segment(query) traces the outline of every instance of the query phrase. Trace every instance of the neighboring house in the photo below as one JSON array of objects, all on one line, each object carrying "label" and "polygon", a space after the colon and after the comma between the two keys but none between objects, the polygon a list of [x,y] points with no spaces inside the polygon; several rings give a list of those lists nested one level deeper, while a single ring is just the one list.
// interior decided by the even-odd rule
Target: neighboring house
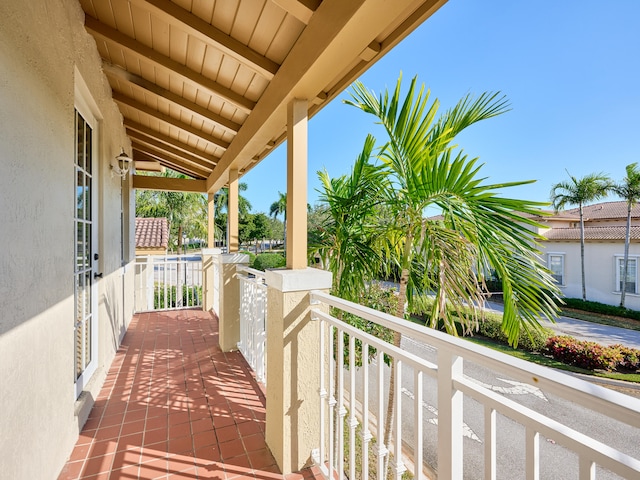
[{"label": "neighboring house", "polygon": [[[583,207],[585,231],[585,272],[587,299],[607,304],[618,305],[623,284],[623,265],[627,210],[627,204],[623,201],[600,203]],[[544,259],[565,296],[573,298],[581,298],[580,236],[579,211],[576,207],[548,217],[536,218],[545,227],[538,231],[547,238],[542,242]],[[625,305],[629,308],[640,310],[640,282],[638,264],[640,260],[640,206],[635,205],[632,210],[631,235]]]},{"label": "neighboring house", "polygon": [[143,218],[137,217],[135,227],[135,252],[136,256],[149,255],[167,255],[169,235],[169,226],[167,218]]}]

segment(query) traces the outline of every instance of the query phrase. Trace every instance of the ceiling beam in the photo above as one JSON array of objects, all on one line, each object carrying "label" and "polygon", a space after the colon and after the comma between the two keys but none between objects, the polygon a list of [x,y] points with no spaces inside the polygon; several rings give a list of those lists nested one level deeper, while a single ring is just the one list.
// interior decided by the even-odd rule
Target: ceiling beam
[{"label": "ceiling beam", "polygon": [[203,132],[197,128],[163,113],[118,92],[113,91],[112,95],[113,99],[118,103],[129,107],[137,111],[168,124],[184,132],[192,135],[216,146],[225,149],[229,148],[229,143],[211,135]]},{"label": "ceiling beam", "polygon": [[162,162],[166,162],[170,160],[174,164],[187,169],[195,176],[200,177],[207,176],[211,173],[212,168],[202,164],[200,160],[190,155],[183,153],[149,138],[137,137],[135,132],[127,130],[127,134],[131,137],[133,148],[141,152],[146,153],[155,157]]},{"label": "ceiling beam", "polygon": [[167,191],[186,192],[206,193],[206,180],[175,178],[153,176],[141,175],[132,175],[133,182],[132,186],[136,189],[155,190]]},{"label": "ceiling beam", "polygon": [[133,151],[133,156],[134,162],[142,161],[143,162],[155,162],[160,163],[163,167],[171,169],[175,171],[195,178],[202,179],[203,177],[199,176],[187,168],[167,157],[163,157],[160,155],[146,153],[134,148]]},{"label": "ceiling beam", "polygon": [[187,33],[220,50],[253,70],[270,81],[278,70],[279,64],[261,55],[244,44],[226,34],[202,19],[169,0],[133,0],[132,3],[138,4],[159,18],[170,24],[176,24]]},{"label": "ceiling beam", "polygon": [[[207,181],[208,192],[214,192],[227,182],[232,169],[242,171],[249,167],[254,157],[259,156],[268,142],[274,141],[278,144],[287,124],[286,113],[288,104],[295,99],[307,99],[310,103],[309,113],[313,114],[321,109],[319,105],[313,105],[313,99],[326,92],[327,100],[323,105],[339,94],[354,79],[353,74],[361,75],[372,63],[360,61],[360,55],[367,50],[374,50],[374,60],[379,58],[441,6],[447,0],[323,0],[282,64],[278,72],[262,94],[253,112],[247,119]],[[379,53],[375,55],[377,47],[373,42],[381,43]]]},{"label": "ceiling beam", "polygon": [[146,138],[153,139],[180,150],[186,153],[191,154],[202,159],[206,164],[212,168],[217,164],[218,158],[207,154],[200,150],[173,138],[158,132],[150,128],[133,121],[129,119],[125,118],[123,124],[131,132],[137,132],[147,137],[132,135],[137,138]]},{"label": "ceiling beam", "polygon": [[313,14],[320,4],[322,0],[273,0],[273,2],[305,24],[306,25],[308,24]]},{"label": "ceiling beam", "polygon": [[104,24],[89,15],[85,15],[85,28],[96,37],[117,45],[135,56],[144,63],[151,63],[156,67],[182,78],[182,80],[198,88],[206,90],[210,93],[234,105],[246,113],[252,112],[256,103],[204,76],[174,60],[131,38],[115,29]]},{"label": "ceiling beam", "polygon": [[203,120],[213,122],[234,135],[240,129],[241,125],[211,111],[153,83],[120,67],[103,61],[103,69],[108,76],[126,84],[141,89],[144,93],[161,97],[177,106],[190,112]]}]

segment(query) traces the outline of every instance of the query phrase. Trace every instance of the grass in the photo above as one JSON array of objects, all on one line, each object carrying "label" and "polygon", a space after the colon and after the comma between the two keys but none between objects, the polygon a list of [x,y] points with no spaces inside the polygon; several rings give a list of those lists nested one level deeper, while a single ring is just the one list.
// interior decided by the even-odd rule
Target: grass
[{"label": "grass", "polygon": [[588,370],[565,364],[545,355],[521,350],[515,350],[509,346],[480,336],[476,336],[464,338],[472,342],[512,356],[518,358],[555,369],[615,380],[621,380],[634,383],[640,383],[640,374],[626,374],[614,372],[605,372]]},{"label": "grass", "polygon": [[562,308],[560,314],[562,316],[573,318],[590,322],[632,330],[640,331],[640,323],[639,321],[627,318],[597,314],[569,308]]}]

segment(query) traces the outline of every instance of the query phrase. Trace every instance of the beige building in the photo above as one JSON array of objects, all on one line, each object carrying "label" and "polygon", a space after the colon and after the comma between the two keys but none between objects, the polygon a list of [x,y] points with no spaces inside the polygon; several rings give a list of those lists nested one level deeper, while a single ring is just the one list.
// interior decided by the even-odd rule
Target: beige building
[{"label": "beige building", "polygon": [[[585,272],[587,299],[611,305],[619,305],[623,280],[624,245],[626,230],[627,208],[626,201],[600,203],[584,207],[585,243]],[[571,298],[582,298],[580,250],[580,230],[578,209],[571,209],[552,216],[537,219],[546,227],[539,230],[548,239],[543,242],[543,255],[549,269],[551,269],[564,295]],[[631,233],[628,273],[626,284],[625,307],[640,310],[640,289],[638,273],[638,263],[640,259],[640,206],[635,205],[632,210]]]},{"label": "beige building", "polygon": [[[237,251],[237,199],[239,178],[285,140],[288,145],[288,189],[287,268],[301,271],[305,280],[281,280],[278,289],[305,298],[299,291],[331,284],[324,276],[319,283],[306,279],[307,129],[309,119],[446,2],[442,0],[311,0],[270,0],[222,2],[87,0],[0,1],[0,245],[0,477],[15,480],[56,479],[70,454],[134,312],[134,187],[207,193],[209,197],[209,245],[213,245],[213,196],[222,186],[229,186],[230,252]],[[269,441],[284,471],[296,470],[306,458],[290,457],[298,435],[275,412],[267,414],[267,423],[283,427],[268,430]],[[160,170],[163,166],[185,174],[191,179],[165,179],[133,176],[135,168]],[[222,315],[224,321],[232,322],[238,306]],[[272,378],[296,378],[288,373],[271,372]],[[295,303],[273,300],[285,310]],[[282,408],[305,408],[309,401]],[[133,159],[135,165],[127,166],[125,156]],[[234,330],[220,328],[221,337]]]}]

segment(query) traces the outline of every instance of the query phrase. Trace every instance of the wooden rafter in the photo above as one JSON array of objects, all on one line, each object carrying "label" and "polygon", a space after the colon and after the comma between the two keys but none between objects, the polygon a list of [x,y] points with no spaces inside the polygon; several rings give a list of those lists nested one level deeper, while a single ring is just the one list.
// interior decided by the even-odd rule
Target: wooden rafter
[{"label": "wooden rafter", "polygon": [[161,97],[189,113],[199,117],[203,120],[209,121],[214,123],[234,134],[241,128],[241,125],[211,111],[153,83],[118,66],[103,62],[103,68],[106,74],[111,78],[140,89],[146,94],[157,97]]},{"label": "wooden rafter", "polygon": [[138,138],[134,131],[126,130],[132,140],[132,145],[133,149],[150,155],[154,157],[162,163],[171,168],[174,168],[170,165],[175,165],[187,170],[192,176],[199,177],[210,174],[213,168],[202,164],[200,159],[199,159],[149,138],[144,139]]},{"label": "wooden rafter", "polygon": [[134,142],[133,157],[134,162],[152,162],[161,163],[162,166],[169,168],[179,173],[187,175],[196,178],[202,178],[195,174],[188,168],[183,166],[180,162],[176,162],[167,157],[163,157],[159,154],[150,154],[137,149],[138,146]]},{"label": "wooden rafter", "polygon": [[274,0],[272,1],[305,24],[308,24],[313,14],[320,4],[322,0]]},{"label": "wooden rafter", "polygon": [[218,158],[207,154],[195,147],[193,147],[178,140],[158,132],[150,128],[133,121],[125,118],[124,125],[134,138],[151,141],[152,140],[163,143],[168,146],[200,158],[203,162],[202,164],[212,167],[217,164]]},{"label": "wooden rafter", "polygon": [[117,45],[135,56],[143,63],[149,63],[163,70],[171,75],[179,76],[184,81],[198,88],[202,89],[234,105],[246,113],[248,113],[255,107],[255,103],[239,94],[207,77],[166,56],[114,29],[100,22],[89,15],[85,15],[85,28],[96,37]]},{"label": "wooden rafter", "polygon": [[279,65],[271,60],[261,55],[242,43],[226,34],[205,21],[169,0],[133,0],[132,3],[140,4],[144,8],[159,18],[170,24],[176,24],[187,33],[220,50],[252,69],[268,80],[272,79],[274,74],[278,71]]},{"label": "wooden rafter", "polygon": [[200,139],[221,148],[225,149],[229,147],[229,143],[218,138],[188,124],[156,110],[125,95],[118,92],[113,92],[113,99],[117,102],[137,111],[145,114],[159,120]]}]

